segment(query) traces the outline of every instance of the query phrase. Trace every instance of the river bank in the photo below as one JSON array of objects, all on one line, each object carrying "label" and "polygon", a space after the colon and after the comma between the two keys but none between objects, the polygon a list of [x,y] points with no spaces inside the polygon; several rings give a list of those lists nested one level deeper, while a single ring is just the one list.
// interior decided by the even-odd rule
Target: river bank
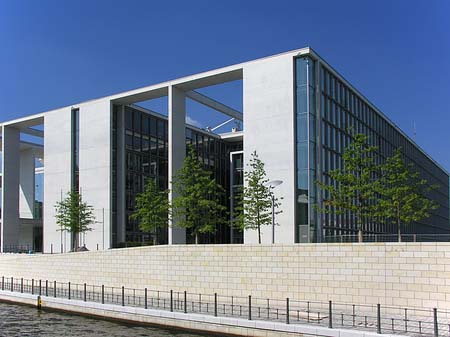
[{"label": "river bank", "polygon": [[375,337],[379,336],[376,332],[342,329],[332,329],[321,326],[301,324],[287,324],[276,322],[242,319],[231,317],[218,317],[207,315],[141,308],[81,301],[77,300],[35,295],[1,290],[0,295],[0,302],[18,303],[33,306],[41,305],[45,309],[49,309],[107,319],[130,323],[147,324],[158,327],[173,328],[178,330],[189,331],[195,334],[201,332],[210,335],[269,337],[297,337],[306,335],[328,337]]}]

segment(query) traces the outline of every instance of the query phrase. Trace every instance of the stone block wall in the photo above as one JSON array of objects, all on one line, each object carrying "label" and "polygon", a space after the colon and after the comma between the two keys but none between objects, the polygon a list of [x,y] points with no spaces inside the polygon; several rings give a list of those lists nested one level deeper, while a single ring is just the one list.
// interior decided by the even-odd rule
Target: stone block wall
[{"label": "stone block wall", "polygon": [[180,245],[144,247],[80,253],[33,255],[6,254],[0,255],[0,276],[55,280],[62,282],[82,283],[133,288],[182,291],[187,290],[191,293],[212,294],[216,292],[221,295],[246,296],[250,295],[262,298],[309,300],[342,302],[360,304],[376,304],[426,308],[450,309],[450,243],[357,243],[349,244],[254,245]]}]

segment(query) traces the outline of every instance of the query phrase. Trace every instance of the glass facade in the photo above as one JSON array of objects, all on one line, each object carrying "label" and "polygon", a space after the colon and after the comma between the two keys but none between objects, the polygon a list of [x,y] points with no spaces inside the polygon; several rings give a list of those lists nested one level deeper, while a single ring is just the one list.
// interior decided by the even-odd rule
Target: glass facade
[{"label": "glass facade", "polygon": [[[232,225],[235,221],[235,217],[238,216],[238,212],[236,209],[236,205],[239,205],[242,200],[242,190],[244,183],[244,155],[243,151],[239,150],[240,151],[234,151],[230,153],[231,158],[231,162],[230,189],[230,222]],[[234,226],[231,230],[231,234],[230,243],[243,243],[243,231],[238,228]]]},{"label": "glass facade", "polygon": [[[357,133],[362,133],[368,136],[370,145],[377,146],[376,162],[381,163],[397,149],[401,148],[407,163],[411,163],[430,184],[440,186],[427,196],[439,203],[439,208],[432,212],[432,217],[402,228],[403,233],[444,234],[450,233],[449,224],[449,178],[446,172],[427,156],[407,137],[351,87],[338,76],[326,65],[309,57],[300,57],[295,60],[296,70],[296,115],[297,167],[297,207],[296,222],[298,227],[308,224],[318,229],[317,241],[338,235],[352,235],[357,233],[356,217],[348,212],[344,214],[337,214],[330,208],[328,213],[322,214],[310,206],[328,197],[322,190],[316,199],[317,190],[313,182],[316,178],[328,184],[332,183],[329,173],[332,170],[342,168],[342,153],[351,141],[349,129],[353,129]],[[396,226],[389,224],[383,224],[375,221],[367,224],[363,230],[365,234],[395,234],[397,230]],[[303,242],[298,236],[296,242]]]},{"label": "glass facade", "polygon": [[[131,220],[130,216],[135,208],[135,196],[143,190],[145,181],[149,179],[154,179],[162,191],[168,188],[168,123],[166,117],[136,107],[124,106],[124,128],[125,178],[125,241],[129,244],[138,244],[150,241],[149,234],[142,232],[139,228],[138,220]],[[230,174],[229,161],[229,152],[239,146],[225,142],[215,135],[189,126],[186,129],[186,148],[191,145],[198,155],[199,161],[203,163],[205,169],[209,170],[215,179],[228,192],[223,197],[223,204],[229,206],[229,178]],[[117,180],[121,174],[117,168],[118,134],[121,130],[117,122],[120,106],[113,106],[113,129],[112,133],[113,139],[113,170],[112,174],[113,196],[113,232],[117,233],[119,223],[117,219],[117,193],[119,193],[117,186]],[[215,234],[204,235],[200,238],[202,243],[227,243],[230,239],[230,233],[229,226],[217,226]],[[159,245],[167,243],[167,229],[162,229],[157,236]],[[186,240],[189,244],[194,239],[187,230]],[[112,239],[117,247],[123,244]]]},{"label": "glass facade", "polygon": [[71,114],[71,126],[72,130],[71,149],[72,164],[71,165],[72,169],[71,176],[71,187],[73,191],[79,191],[79,109],[72,109]]},{"label": "glass facade", "polygon": [[121,106],[117,105],[113,105],[111,120],[111,126],[112,124],[111,133],[111,159],[112,163],[111,168],[111,240],[113,248],[118,246],[118,180],[118,131],[119,127],[118,122],[120,111]]},{"label": "glass facade", "polygon": [[40,172],[35,174],[35,188],[34,203],[34,207],[33,218],[36,219],[42,219],[43,215],[43,199],[44,177],[44,172]]},{"label": "glass facade", "polygon": [[316,203],[316,190],[315,186],[316,174],[316,157],[315,153],[316,149],[315,128],[316,121],[315,114],[315,62],[309,57],[296,58],[295,70],[296,72],[296,105],[295,120],[296,128],[295,132],[296,142],[296,194],[295,198],[296,202],[296,242],[310,242],[315,240],[316,230],[316,214],[313,207]]},{"label": "glass facade", "polygon": [[[146,179],[154,179],[162,191],[168,188],[168,181],[167,177],[168,167],[168,149],[167,122],[160,118],[155,117],[134,108],[126,106],[124,111],[125,131],[125,208],[126,212],[125,223],[126,242],[132,243],[136,242],[149,241],[150,239],[149,235],[140,231],[138,221],[130,219],[130,215],[134,212],[135,206],[135,198],[138,193],[142,192]],[[157,235],[159,243],[167,243],[167,231],[162,231]]]}]

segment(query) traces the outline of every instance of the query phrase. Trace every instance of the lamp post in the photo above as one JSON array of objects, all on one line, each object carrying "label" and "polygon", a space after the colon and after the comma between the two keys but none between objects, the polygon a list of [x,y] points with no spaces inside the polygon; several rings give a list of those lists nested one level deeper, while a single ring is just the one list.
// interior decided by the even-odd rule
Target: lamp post
[{"label": "lamp post", "polygon": [[[275,197],[273,193],[271,193],[272,201],[272,244],[276,243],[275,242]],[[271,189],[273,189],[282,184],[284,182],[281,180],[272,180],[265,184],[265,185]]]},{"label": "lamp post", "polygon": [[102,221],[96,221],[93,223],[98,224],[102,224],[102,249],[105,250],[105,208],[102,208]]}]

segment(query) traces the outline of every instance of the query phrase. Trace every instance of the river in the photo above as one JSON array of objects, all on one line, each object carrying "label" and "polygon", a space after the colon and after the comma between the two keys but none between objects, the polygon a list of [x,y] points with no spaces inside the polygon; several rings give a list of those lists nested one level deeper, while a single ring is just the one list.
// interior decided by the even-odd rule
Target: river
[{"label": "river", "polygon": [[76,315],[51,311],[39,310],[35,308],[27,306],[4,303],[0,303],[0,336],[5,337],[104,337],[176,337],[204,337],[208,334],[202,334],[189,333],[177,330],[164,329],[146,326],[139,326]]}]

